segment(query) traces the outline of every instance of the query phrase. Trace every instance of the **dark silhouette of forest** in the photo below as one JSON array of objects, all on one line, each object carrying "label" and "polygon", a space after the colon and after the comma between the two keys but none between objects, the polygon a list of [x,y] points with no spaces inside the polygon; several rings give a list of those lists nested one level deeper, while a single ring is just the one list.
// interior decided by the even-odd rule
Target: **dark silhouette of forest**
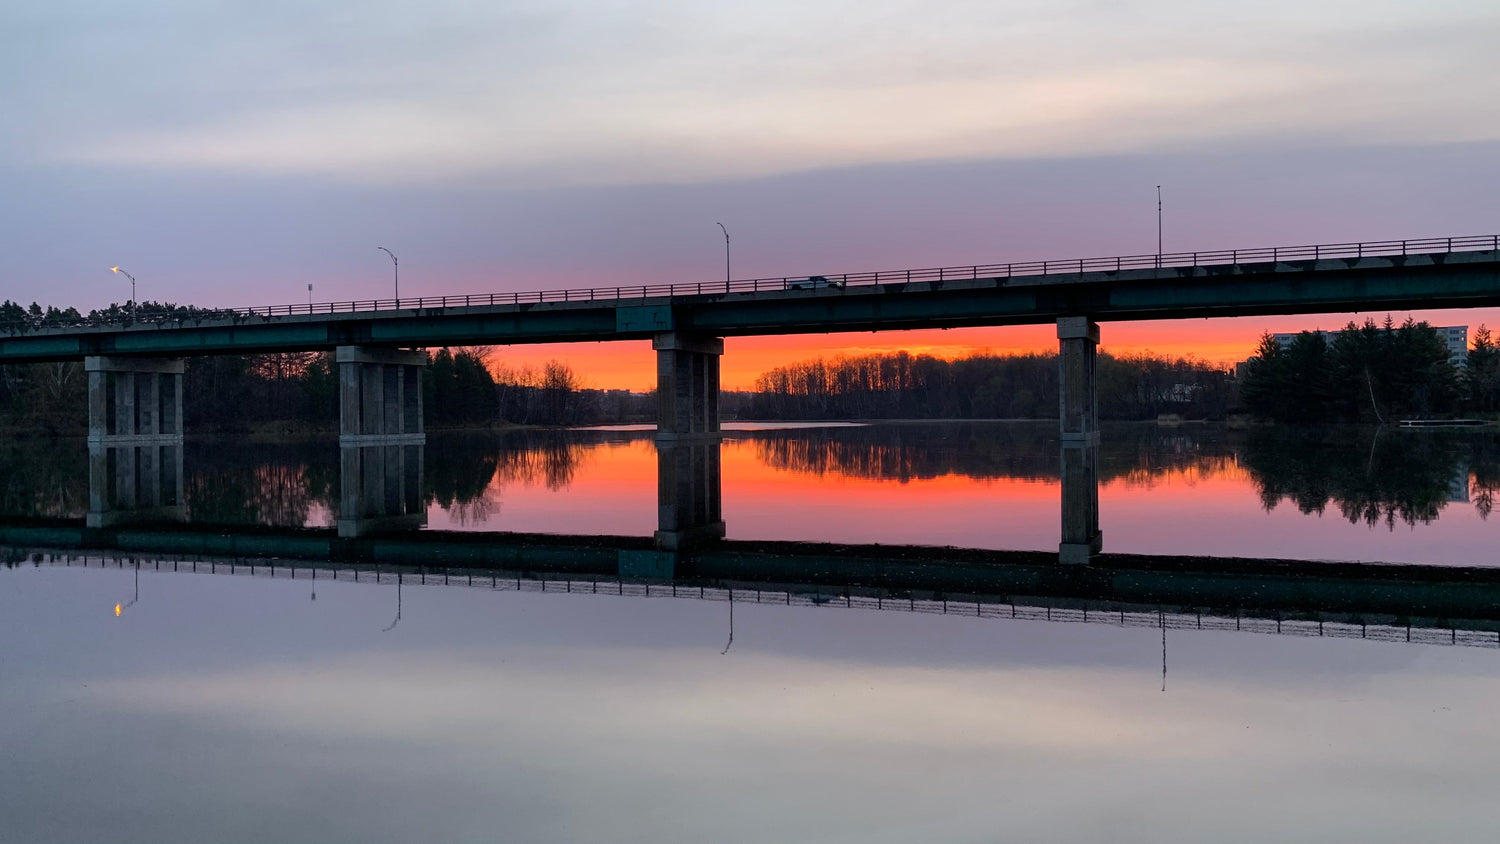
[{"label": "dark silhouette of forest", "polygon": [[1409,320],[1397,327],[1388,317],[1382,326],[1369,319],[1361,325],[1351,322],[1329,341],[1320,333],[1302,332],[1285,349],[1270,335],[1264,336],[1255,355],[1247,362],[1240,395],[1245,407],[1258,416],[1280,422],[1303,423],[1350,422],[1389,422],[1404,418],[1436,416],[1455,413],[1492,413],[1500,409],[1500,350],[1484,325],[1476,329],[1464,369],[1453,366],[1441,335],[1426,323]]},{"label": "dark silhouette of forest", "polygon": [[[997,355],[981,354],[950,360],[932,356],[897,353],[816,359],[773,369],[758,378],[756,392],[747,397],[745,417],[757,419],[916,419],[1055,418],[1059,407],[1058,363],[1056,354]],[[1099,413],[1104,419],[1154,419],[1165,413],[1192,419],[1223,419],[1230,402],[1230,376],[1225,370],[1197,360],[1146,355],[1118,356],[1099,354],[1097,370]]]}]

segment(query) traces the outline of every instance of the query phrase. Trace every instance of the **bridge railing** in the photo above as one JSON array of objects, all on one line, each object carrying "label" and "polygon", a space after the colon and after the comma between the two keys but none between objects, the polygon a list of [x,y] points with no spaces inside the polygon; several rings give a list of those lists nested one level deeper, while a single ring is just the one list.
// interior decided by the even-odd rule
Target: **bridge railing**
[{"label": "bridge railing", "polygon": [[[1168,253],[985,264],[802,276],[791,276],[667,284],[629,285],[522,292],[359,300],[204,310],[204,319],[230,314],[245,317],[270,317],[545,303],[641,300],[687,296],[802,290],[826,290],[860,286],[1027,276],[1065,276],[1096,272],[1189,268],[1313,260],[1500,250],[1500,235],[1465,236]],[[128,324],[179,324],[185,319],[178,313],[115,319],[48,320],[40,317],[0,323],[0,331],[15,332],[38,328],[62,328]]]}]

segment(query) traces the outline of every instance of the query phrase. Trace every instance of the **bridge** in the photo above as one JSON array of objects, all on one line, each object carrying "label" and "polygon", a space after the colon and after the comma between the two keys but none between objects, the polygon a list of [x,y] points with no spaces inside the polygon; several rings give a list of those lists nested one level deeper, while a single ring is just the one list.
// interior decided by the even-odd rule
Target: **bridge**
[{"label": "bridge", "polygon": [[718,453],[699,446],[719,436],[719,366],[724,337],[1055,323],[1059,341],[1061,454],[1064,496],[1060,552],[1063,562],[1087,563],[1101,551],[1095,463],[1099,432],[1095,377],[1099,322],[1500,305],[1500,235],[1488,235],[964,266],[803,277],[260,307],[152,322],[0,325],[0,364],[82,360],[89,375],[90,447],[100,456],[98,472],[167,477],[170,448],[181,443],[183,357],[197,355],[334,350],[339,370],[341,439],[346,461],[397,461],[395,449],[424,443],[420,381],[425,346],[650,340],[657,353],[658,439],[664,488],[678,482],[706,492],[672,497],[673,502],[697,501],[692,511],[671,510],[664,497],[661,534],[670,545],[689,536],[715,538]]}]

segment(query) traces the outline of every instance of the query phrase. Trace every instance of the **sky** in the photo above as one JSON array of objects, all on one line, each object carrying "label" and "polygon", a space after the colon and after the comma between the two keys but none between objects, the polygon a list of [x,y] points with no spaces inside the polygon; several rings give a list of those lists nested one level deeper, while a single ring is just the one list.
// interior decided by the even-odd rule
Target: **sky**
[{"label": "sky", "polygon": [[[399,255],[403,297],[722,279],[728,228],[730,273],[741,278],[1155,252],[1157,185],[1163,185],[1163,248],[1186,251],[1500,232],[1500,57],[1500,8],[1489,2],[1270,2],[1229,6],[1188,2],[986,2],[887,0],[730,3],[555,0],[545,2],[113,2],[16,0],[0,11],[0,298],[89,309],[128,299],[128,282],[107,269],[118,264],[137,276],[139,298],[215,307],[275,304],[315,301],[389,297],[395,284],[383,246]],[[723,384],[748,388],[760,371],[802,358],[902,348],[944,355],[1051,349],[1056,341],[1047,327],[728,340]],[[1106,351],[1188,354],[1223,363],[1247,357],[1262,331],[1341,327],[1351,315],[1105,325]],[[564,359],[593,387],[651,387],[653,364],[647,343],[500,348],[493,359],[512,367]],[[1435,324],[1500,325],[1500,310],[1417,313]]]}]

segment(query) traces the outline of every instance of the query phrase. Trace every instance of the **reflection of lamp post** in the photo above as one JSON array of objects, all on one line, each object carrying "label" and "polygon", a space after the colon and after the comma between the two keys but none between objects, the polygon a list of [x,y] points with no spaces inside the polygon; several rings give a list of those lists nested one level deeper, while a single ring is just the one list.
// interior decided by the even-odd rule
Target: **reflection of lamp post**
[{"label": "reflection of lamp post", "polygon": [[399,308],[399,262],[397,256],[384,246],[378,246],[377,249],[385,252],[391,259],[393,263],[393,267],[395,291],[395,297]]},{"label": "reflection of lamp post", "polygon": [[137,560],[134,567],[134,595],[132,599],[129,603],[123,604],[117,603],[114,608],[114,613],[117,618],[122,615],[123,609],[131,607],[139,601],[139,561]]},{"label": "reflection of lamp post", "polygon": [[730,281],[731,276],[730,271],[730,240],[727,230],[721,222],[715,223],[720,227],[724,234],[726,254],[726,284]]},{"label": "reflection of lamp post", "polygon": [[396,615],[390,625],[382,630],[382,632],[388,632],[396,627],[401,619],[401,595],[403,576],[402,572],[398,572],[397,597],[397,606]]},{"label": "reflection of lamp post", "polygon": [[112,272],[125,275],[131,281],[130,315],[133,320],[135,313],[136,285],[136,280],[131,274],[124,270],[119,266],[115,266],[111,268]]}]

